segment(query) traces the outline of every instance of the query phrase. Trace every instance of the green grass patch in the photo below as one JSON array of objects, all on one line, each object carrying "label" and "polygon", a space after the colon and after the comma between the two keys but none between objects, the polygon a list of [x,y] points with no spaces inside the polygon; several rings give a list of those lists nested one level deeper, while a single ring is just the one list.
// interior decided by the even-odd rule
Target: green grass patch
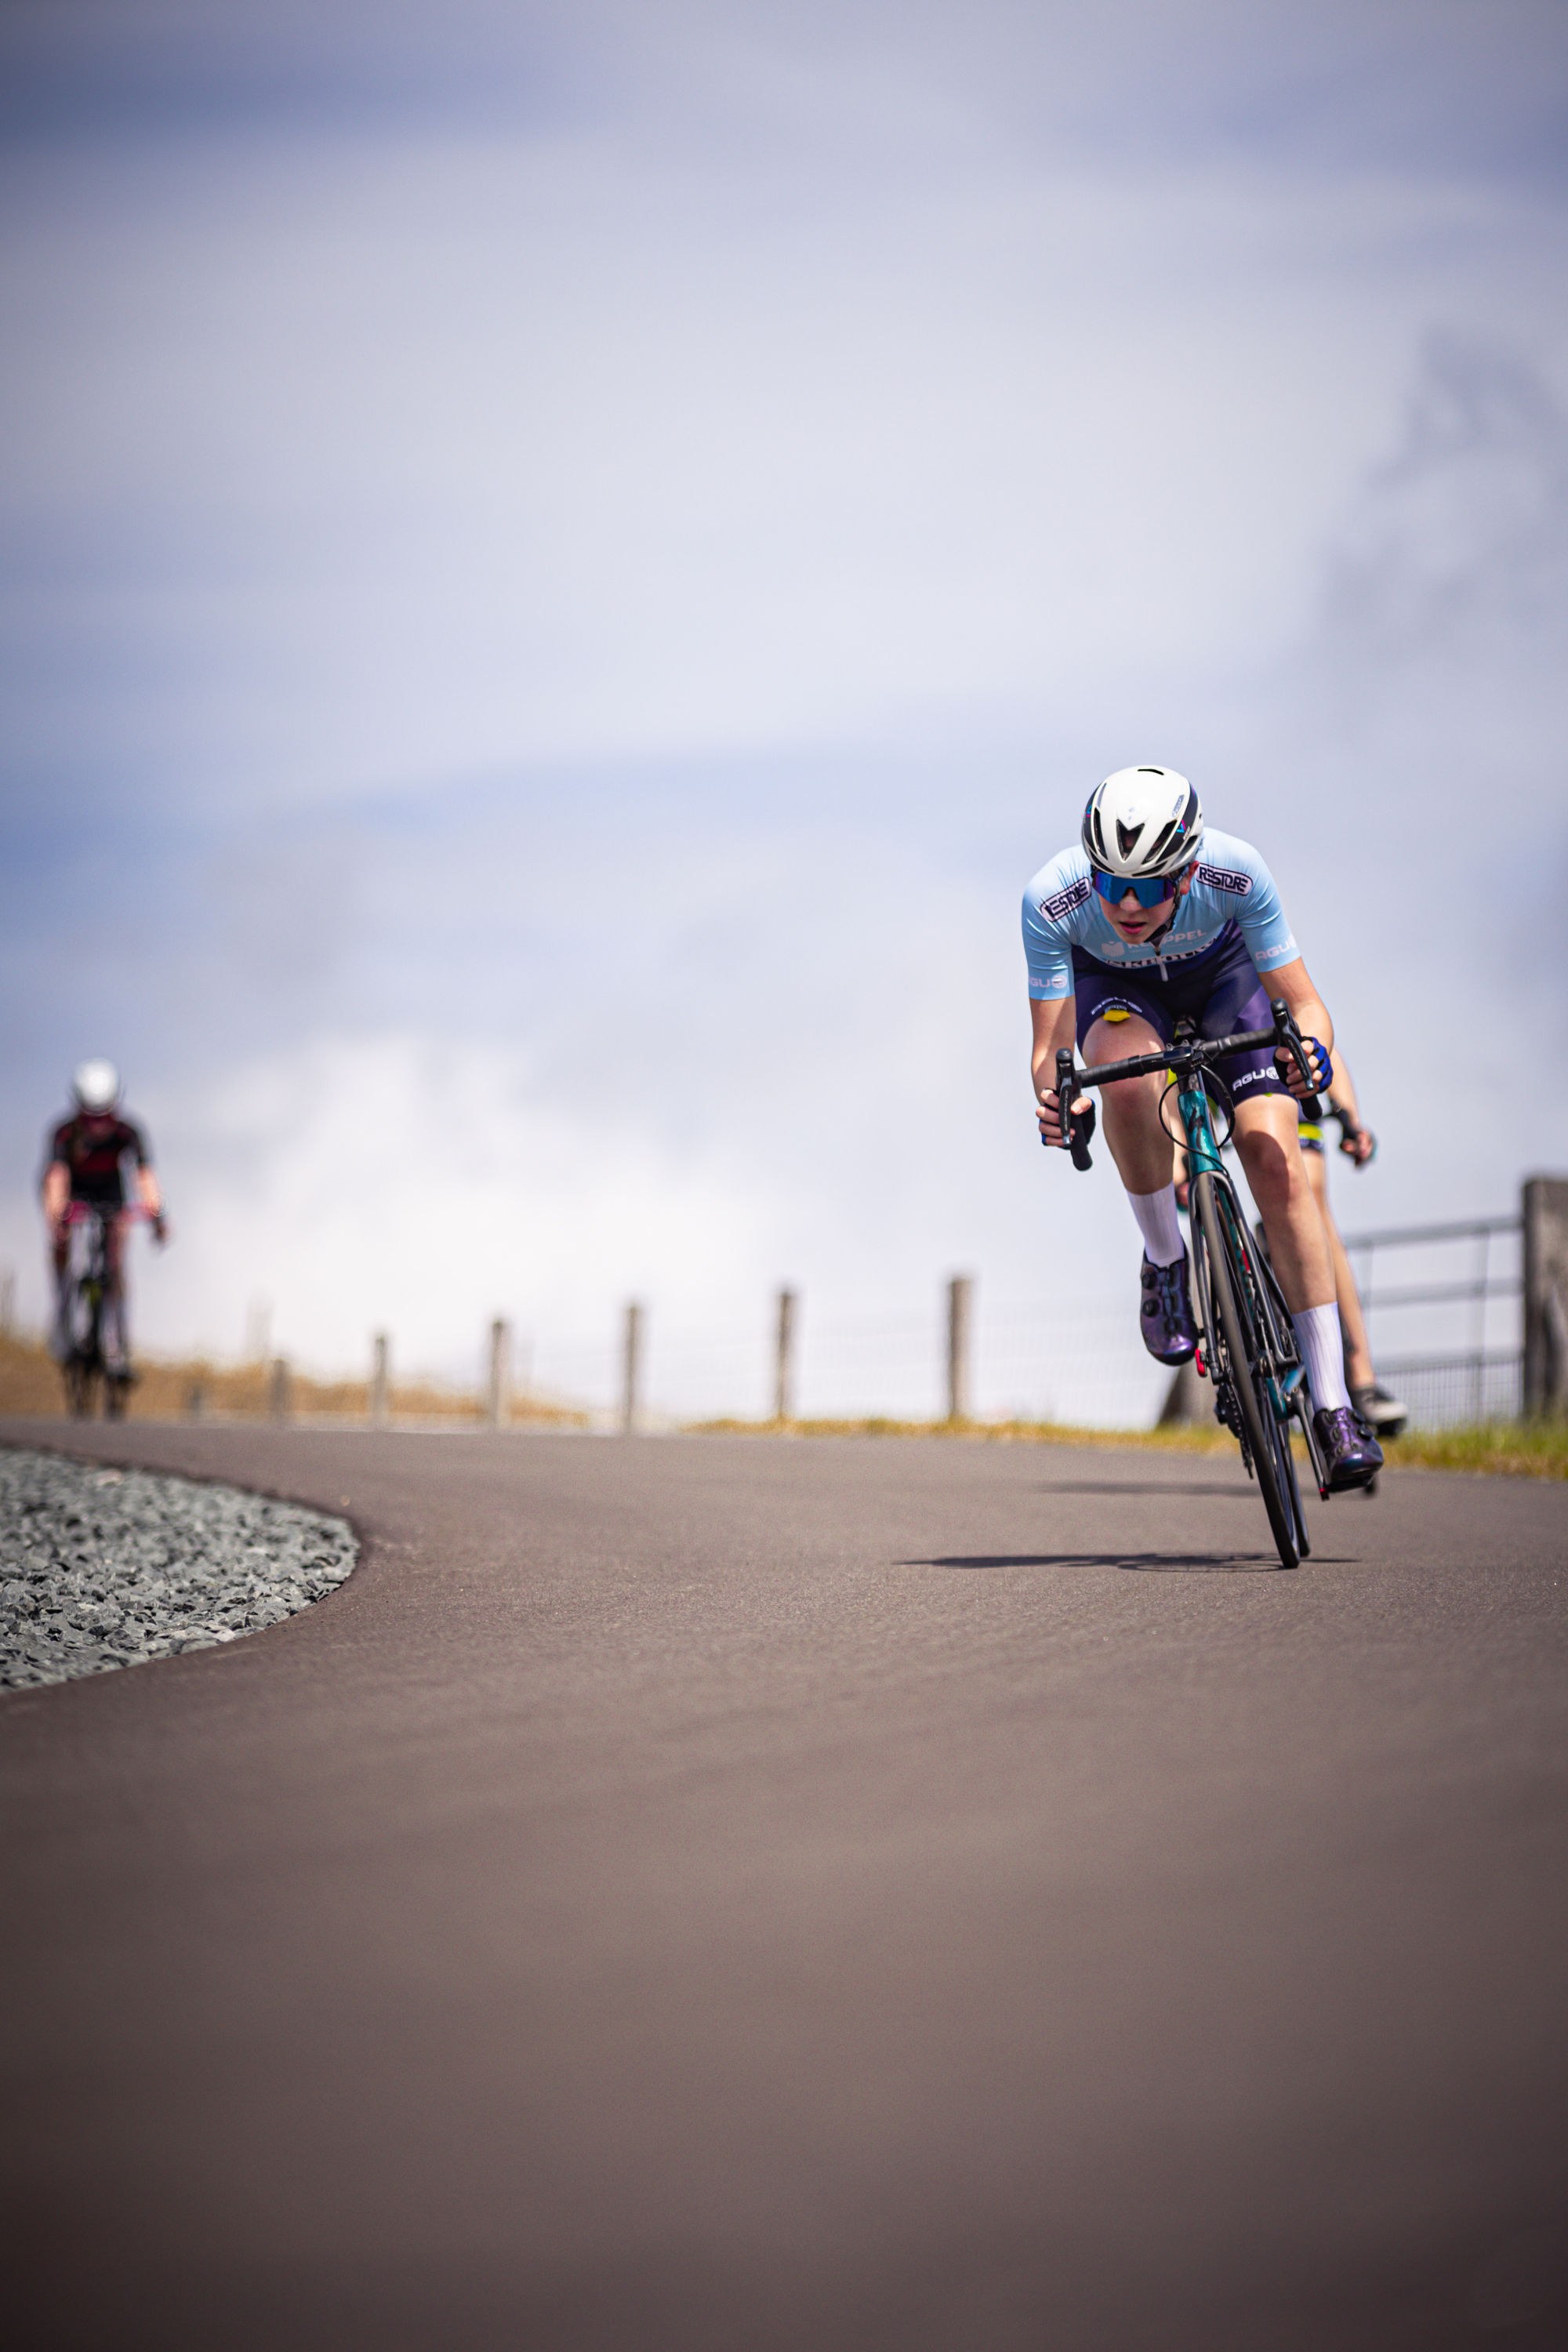
[{"label": "green grass patch", "polygon": [[1408,1432],[1387,1448],[1391,1466],[1411,1466],[1558,1479],[1568,1478],[1568,1422],[1532,1420],[1458,1426],[1440,1430]]}]

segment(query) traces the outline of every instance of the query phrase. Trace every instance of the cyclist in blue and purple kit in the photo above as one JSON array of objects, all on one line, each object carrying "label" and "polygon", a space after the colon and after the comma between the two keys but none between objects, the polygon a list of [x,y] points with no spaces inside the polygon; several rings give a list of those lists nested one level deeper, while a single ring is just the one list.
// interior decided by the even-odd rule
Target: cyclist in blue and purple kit
[{"label": "cyclist in blue and purple kit", "polygon": [[[1076,1043],[1087,1067],[1168,1047],[1184,1015],[1206,1037],[1271,1027],[1270,999],[1283,997],[1303,1034],[1320,1093],[1331,1080],[1332,1023],[1308,974],[1267,866],[1247,842],[1205,828],[1197,793],[1184,777],[1164,767],[1134,767],[1107,776],[1088,801],[1079,844],[1059,853],[1028,884],[1022,908],[1034,1033],[1032,1066],[1040,1132],[1051,1146],[1066,1142],[1053,1084],[1057,1050]],[[1300,1342],[1331,1488],[1363,1486],[1382,1465],[1382,1452],[1353,1409],[1346,1386],[1332,1255],[1299,1145],[1296,1097],[1309,1094],[1299,1072],[1265,1048],[1233,1055],[1217,1067],[1235,1106],[1235,1139]],[[1190,1360],[1198,1341],[1173,1187],[1173,1143],[1159,1115],[1165,1082],[1158,1076],[1125,1081],[1104,1089],[1105,1135],[1143,1240],[1141,1325],[1149,1353],[1171,1367]],[[1085,1097],[1071,1110],[1093,1116]]]}]

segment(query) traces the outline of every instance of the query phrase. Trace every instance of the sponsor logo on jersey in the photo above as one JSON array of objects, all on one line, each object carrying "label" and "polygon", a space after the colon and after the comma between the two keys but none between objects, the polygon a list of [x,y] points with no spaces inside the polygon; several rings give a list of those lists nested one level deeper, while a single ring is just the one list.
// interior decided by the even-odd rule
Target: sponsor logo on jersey
[{"label": "sponsor logo on jersey", "polygon": [[[1163,944],[1157,948],[1151,948],[1145,943],[1140,943],[1135,947],[1119,948],[1117,952],[1139,956],[1140,960],[1150,964],[1188,960],[1206,955],[1216,943],[1215,939],[1195,947],[1175,948]],[[1191,932],[1178,936],[1193,937]]]},{"label": "sponsor logo on jersey", "polygon": [[1037,910],[1044,916],[1052,920],[1061,919],[1087,899],[1091,895],[1092,882],[1087,876],[1040,903]]},{"label": "sponsor logo on jersey", "polygon": [[1239,871],[1225,869],[1200,863],[1196,870],[1196,880],[1214,888],[1236,895],[1248,895],[1253,886],[1252,877]]}]

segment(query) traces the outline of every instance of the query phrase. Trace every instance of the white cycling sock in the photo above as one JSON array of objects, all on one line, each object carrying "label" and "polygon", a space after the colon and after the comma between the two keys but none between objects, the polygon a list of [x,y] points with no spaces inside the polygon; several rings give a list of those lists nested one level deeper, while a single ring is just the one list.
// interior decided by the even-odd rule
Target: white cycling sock
[{"label": "white cycling sock", "polygon": [[1345,1383],[1342,1341],[1338,1304],[1329,1304],[1292,1314],[1291,1319],[1296,1332],[1316,1409],[1349,1408],[1351,1401]]},{"label": "white cycling sock", "polygon": [[1178,1218],[1173,1182],[1153,1192],[1142,1195],[1128,1193],[1127,1198],[1142,1234],[1150,1263],[1160,1267],[1175,1263],[1185,1254]]}]

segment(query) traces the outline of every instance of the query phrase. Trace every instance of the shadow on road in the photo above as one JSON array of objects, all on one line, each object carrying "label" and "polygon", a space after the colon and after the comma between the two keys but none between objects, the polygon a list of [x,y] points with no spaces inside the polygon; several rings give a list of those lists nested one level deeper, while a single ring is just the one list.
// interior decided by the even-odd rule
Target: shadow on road
[{"label": "shadow on road", "polygon": [[1123,1549],[1104,1552],[1069,1551],[1055,1554],[953,1556],[898,1561],[895,1566],[943,1568],[973,1571],[1002,1569],[1088,1567],[1109,1568],[1126,1570],[1252,1573],[1281,1573],[1276,1555],[1263,1552],[1199,1553],[1131,1552]]},{"label": "shadow on road", "polygon": [[1035,1491],[1042,1493],[1099,1495],[1124,1500],[1130,1496],[1163,1495],[1184,1497],[1257,1498],[1258,1488],[1243,1480],[1224,1484],[1182,1484],[1165,1481],[1126,1479],[1119,1481],[1100,1481],[1043,1482]]}]

